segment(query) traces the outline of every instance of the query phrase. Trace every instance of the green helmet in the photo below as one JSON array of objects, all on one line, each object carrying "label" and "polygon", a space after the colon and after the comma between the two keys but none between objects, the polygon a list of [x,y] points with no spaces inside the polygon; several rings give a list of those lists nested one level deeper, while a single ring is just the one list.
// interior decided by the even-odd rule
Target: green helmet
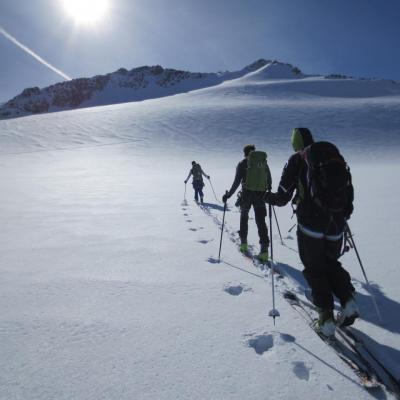
[{"label": "green helmet", "polygon": [[301,150],[308,146],[314,142],[312,135],[309,129],[307,128],[294,128],[292,132],[291,141],[294,151],[296,152]]}]

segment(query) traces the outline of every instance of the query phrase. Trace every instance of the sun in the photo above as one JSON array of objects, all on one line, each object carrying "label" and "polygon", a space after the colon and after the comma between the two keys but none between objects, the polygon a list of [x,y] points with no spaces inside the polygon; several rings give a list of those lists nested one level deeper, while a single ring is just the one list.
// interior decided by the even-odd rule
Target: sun
[{"label": "sun", "polygon": [[65,10],[70,17],[77,23],[82,24],[95,24],[101,20],[106,14],[109,8],[109,0],[62,0],[63,5]]}]

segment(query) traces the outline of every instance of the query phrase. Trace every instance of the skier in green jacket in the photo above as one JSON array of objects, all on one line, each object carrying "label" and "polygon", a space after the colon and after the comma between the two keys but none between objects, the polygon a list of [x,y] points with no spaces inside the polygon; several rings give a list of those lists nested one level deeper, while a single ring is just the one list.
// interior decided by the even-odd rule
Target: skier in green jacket
[{"label": "skier in green jacket", "polygon": [[246,145],[243,149],[245,158],[237,164],[235,179],[231,187],[223,197],[224,204],[235,192],[241,183],[242,189],[240,203],[240,210],[241,210],[239,235],[241,240],[240,251],[244,253],[248,251],[247,237],[248,233],[248,221],[250,208],[253,206],[255,215],[255,219],[258,230],[260,247],[259,259],[264,262],[268,261],[268,250],[269,242],[268,231],[265,219],[267,213],[264,198],[265,192],[271,190],[271,174],[266,159],[266,152],[256,151],[255,145]]}]

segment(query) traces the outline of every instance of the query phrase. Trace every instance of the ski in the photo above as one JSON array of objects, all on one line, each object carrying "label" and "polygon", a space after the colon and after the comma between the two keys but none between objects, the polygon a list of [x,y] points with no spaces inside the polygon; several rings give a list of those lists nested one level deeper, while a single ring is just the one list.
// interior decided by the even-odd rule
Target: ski
[{"label": "ski", "polygon": [[355,335],[352,331],[352,327],[345,327],[337,329],[338,334],[342,337],[342,339],[348,343],[369,366],[373,369],[381,382],[389,389],[400,399],[400,382],[391,372],[372,352],[364,343],[364,342]]},{"label": "ski", "polygon": [[351,368],[358,378],[360,384],[369,389],[380,387],[380,380],[375,370],[368,361],[364,359],[356,349],[352,346],[350,342],[343,338],[341,329],[337,328],[338,335],[332,338],[327,338],[316,331],[313,327],[315,320],[310,307],[309,309],[304,302],[299,299],[297,295],[287,289],[283,295],[285,299],[297,312],[323,341],[332,348],[343,362]]},{"label": "ski", "polygon": [[[345,341],[364,361],[366,363],[374,370],[382,383],[400,398],[400,382],[393,374],[374,354],[363,341],[354,332],[352,326],[346,327],[337,327],[336,331],[343,341]],[[298,300],[303,306],[314,310],[315,308],[312,302],[311,292],[307,290],[304,293],[306,298],[311,303],[308,303],[298,298]]]}]

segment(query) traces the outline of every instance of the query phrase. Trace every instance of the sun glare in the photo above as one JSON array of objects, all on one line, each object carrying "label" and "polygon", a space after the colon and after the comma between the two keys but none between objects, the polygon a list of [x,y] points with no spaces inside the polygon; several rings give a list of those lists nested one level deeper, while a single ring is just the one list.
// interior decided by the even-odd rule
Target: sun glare
[{"label": "sun glare", "polygon": [[63,5],[68,15],[75,20],[75,22],[82,24],[94,24],[100,21],[105,15],[109,7],[109,0],[62,0]]}]

